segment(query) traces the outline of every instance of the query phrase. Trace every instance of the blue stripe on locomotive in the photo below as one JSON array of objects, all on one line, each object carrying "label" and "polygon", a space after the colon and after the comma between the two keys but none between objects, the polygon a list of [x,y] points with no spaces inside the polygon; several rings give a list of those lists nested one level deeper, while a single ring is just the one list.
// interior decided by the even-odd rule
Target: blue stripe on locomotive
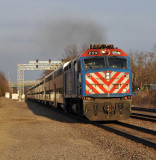
[{"label": "blue stripe on locomotive", "polygon": [[[130,93],[120,93],[116,94],[118,93],[108,94],[89,94],[90,97],[121,97],[128,96],[132,95],[132,78],[130,64],[129,57],[121,56],[119,57],[122,58],[127,58],[128,60],[128,69],[123,69],[108,67],[108,64],[106,60],[106,67],[97,69],[93,69],[85,70],[85,68],[83,62],[84,58],[85,59],[89,57],[80,57],[81,65],[81,69],[82,85],[82,96],[88,96],[88,94],[86,94],[86,89],[85,78],[85,74],[88,73],[98,72],[105,71],[109,71],[124,72],[129,73],[129,81]],[[106,56],[109,57],[113,57],[111,56]],[[99,56],[98,57],[99,59]]]}]

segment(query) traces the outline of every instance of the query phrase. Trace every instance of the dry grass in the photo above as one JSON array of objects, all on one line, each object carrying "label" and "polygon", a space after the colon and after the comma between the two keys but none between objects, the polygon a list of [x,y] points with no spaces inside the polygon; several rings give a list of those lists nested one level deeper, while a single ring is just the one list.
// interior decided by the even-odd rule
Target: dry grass
[{"label": "dry grass", "polygon": [[135,107],[150,108],[156,108],[156,90],[155,92],[143,91],[137,91],[133,93],[133,96],[132,103]]}]

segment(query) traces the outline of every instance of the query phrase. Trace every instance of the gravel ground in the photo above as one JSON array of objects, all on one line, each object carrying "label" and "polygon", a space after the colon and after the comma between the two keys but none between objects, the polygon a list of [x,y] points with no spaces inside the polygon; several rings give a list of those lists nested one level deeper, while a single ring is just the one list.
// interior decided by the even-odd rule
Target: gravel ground
[{"label": "gravel ground", "polygon": [[128,119],[121,122],[123,122],[131,124],[142,127],[154,130],[156,131],[156,123],[148,121],[135,119],[134,118],[130,118]]},{"label": "gravel ground", "polygon": [[[155,160],[156,150],[134,142],[123,137],[114,134],[92,125],[78,122],[60,113],[58,113],[44,106],[29,102],[27,103],[23,102],[19,102],[4,98],[0,98],[0,160],[54,160],[66,160],[64,159],[71,160],[87,159],[90,160]],[[145,124],[143,121],[138,122]],[[150,125],[150,121],[146,123]]]},{"label": "gravel ground", "polygon": [[104,125],[120,131],[123,132],[127,132],[125,133],[131,134],[135,136],[137,136],[144,139],[151,141],[156,143],[156,136],[148,133],[139,131],[135,129],[130,128],[120,125],[118,125],[114,123],[110,123],[108,124],[104,124]]}]

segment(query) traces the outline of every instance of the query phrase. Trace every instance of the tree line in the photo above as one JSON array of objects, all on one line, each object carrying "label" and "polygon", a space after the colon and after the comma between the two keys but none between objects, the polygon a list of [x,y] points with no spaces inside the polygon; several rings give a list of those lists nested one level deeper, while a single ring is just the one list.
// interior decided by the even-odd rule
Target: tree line
[{"label": "tree line", "polygon": [[[156,54],[155,50],[151,52],[132,52],[131,50],[129,54],[131,67],[132,73],[132,84],[134,89],[138,88],[142,90],[148,84],[156,84]],[[155,48],[156,50],[156,45]]]}]

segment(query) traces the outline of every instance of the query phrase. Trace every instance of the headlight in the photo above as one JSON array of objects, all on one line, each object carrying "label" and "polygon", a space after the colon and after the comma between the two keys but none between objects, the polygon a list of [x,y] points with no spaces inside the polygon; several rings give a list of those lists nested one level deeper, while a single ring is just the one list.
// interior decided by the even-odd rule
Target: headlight
[{"label": "headlight", "polygon": [[110,78],[110,76],[106,76],[106,79],[109,80]]},{"label": "headlight", "polygon": [[127,92],[127,89],[125,88],[124,87],[123,92]]},{"label": "headlight", "polygon": [[108,80],[111,78],[110,73],[111,72],[106,72],[105,74],[105,78]]},{"label": "headlight", "polygon": [[111,74],[108,72],[106,72],[106,76],[109,76]]},{"label": "headlight", "polygon": [[102,50],[101,53],[103,55],[109,55],[110,54],[109,50],[105,49],[106,50]]}]

